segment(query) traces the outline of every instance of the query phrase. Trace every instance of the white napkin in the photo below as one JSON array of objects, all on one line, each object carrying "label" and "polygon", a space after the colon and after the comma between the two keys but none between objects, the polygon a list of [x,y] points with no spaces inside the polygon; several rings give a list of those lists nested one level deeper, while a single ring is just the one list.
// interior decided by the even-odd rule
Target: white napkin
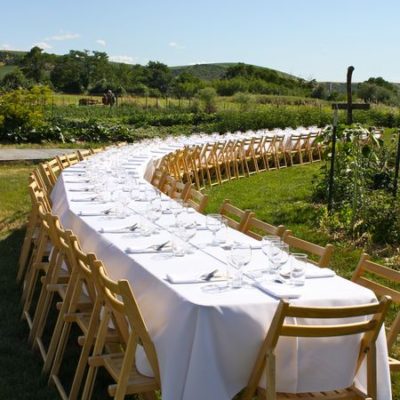
[{"label": "white napkin", "polygon": [[299,298],[302,294],[302,288],[297,287],[289,286],[285,284],[272,282],[268,281],[269,282],[259,282],[255,281],[253,285],[262,291],[276,298],[283,299],[294,299]]},{"label": "white napkin", "polygon": [[82,198],[74,198],[70,199],[70,201],[75,202],[91,202],[96,200],[97,198],[97,196],[90,196],[92,197]]},{"label": "white napkin", "polygon": [[307,279],[320,278],[325,278],[337,276],[335,272],[329,268],[322,268],[308,263],[305,272],[305,276]]},{"label": "white napkin", "polygon": [[89,212],[79,211],[78,214],[80,216],[104,216],[107,215],[103,212]]},{"label": "white napkin", "polygon": [[93,188],[71,188],[67,190],[70,192],[88,192],[92,191]]},{"label": "white napkin", "polygon": [[216,274],[210,280],[205,280],[204,277],[207,276],[207,272],[200,275],[197,273],[191,273],[185,272],[187,273],[171,273],[166,275],[166,279],[173,284],[183,284],[202,283],[222,281],[226,281],[226,277]]},{"label": "white napkin", "polygon": [[117,234],[126,233],[131,233],[135,231],[128,228],[117,228],[113,229],[101,228],[99,230],[100,233],[113,233]]},{"label": "white napkin", "polygon": [[128,254],[136,254],[155,253],[162,253],[171,252],[172,250],[170,245],[167,245],[162,248],[163,249],[158,250],[154,247],[135,248],[129,247],[126,248],[125,251]]}]

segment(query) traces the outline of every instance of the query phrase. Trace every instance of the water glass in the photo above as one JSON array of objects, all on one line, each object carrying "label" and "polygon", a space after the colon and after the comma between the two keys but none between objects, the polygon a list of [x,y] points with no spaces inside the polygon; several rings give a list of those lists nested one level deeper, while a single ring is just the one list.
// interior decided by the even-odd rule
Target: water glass
[{"label": "water glass", "polygon": [[289,246],[285,243],[279,242],[281,243],[273,243],[268,254],[269,259],[271,263],[272,273],[274,277],[278,275],[281,268],[284,264],[286,264],[289,259]]},{"label": "water glass", "polygon": [[267,267],[262,271],[272,275],[273,269],[271,265],[271,261],[269,259],[269,254],[273,245],[279,245],[281,241],[279,236],[271,235],[266,235],[262,237],[261,244],[261,249],[265,256],[266,256],[267,262]]},{"label": "water glass", "polygon": [[234,268],[232,277],[231,284],[233,288],[238,288],[242,287],[242,271],[244,267],[251,261],[252,251],[250,244],[238,243],[234,243],[231,248],[230,253],[230,258],[231,264]]},{"label": "water glass", "polygon": [[206,217],[206,225],[208,229],[212,232],[213,236],[212,241],[210,244],[212,246],[219,246],[219,241],[218,241],[216,236],[216,232],[220,230],[222,225],[221,215],[219,214],[208,214]]},{"label": "water glass", "polygon": [[290,280],[290,284],[294,286],[303,286],[305,283],[305,270],[307,263],[307,255],[302,253],[291,253],[291,259]]}]

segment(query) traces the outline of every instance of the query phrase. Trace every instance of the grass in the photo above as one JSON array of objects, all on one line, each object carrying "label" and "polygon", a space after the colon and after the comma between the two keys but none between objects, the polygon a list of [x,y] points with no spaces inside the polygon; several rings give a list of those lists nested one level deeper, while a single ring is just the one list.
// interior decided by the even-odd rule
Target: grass
[{"label": "grass", "polygon": [[[27,178],[34,165],[30,163],[0,164],[0,290],[1,295],[0,308],[0,333],[0,399],[18,399],[43,400],[59,398],[56,391],[47,385],[47,379],[41,375],[42,362],[38,353],[32,351],[27,342],[28,330],[26,323],[20,320],[20,290],[15,281],[19,253],[24,233],[24,227],[30,207],[27,189]],[[318,229],[318,218],[323,209],[311,203],[311,190],[313,178],[321,165],[300,166],[254,175],[249,178],[230,182],[207,190],[211,200],[206,212],[217,211],[224,198],[229,198],[237,207],[253,209],[258,217],[274,224],[283,224],[298,236],[323,245],[329,241],[329,237]],[[341,242],[334,242],[336,252],[331,266],[342,276],[349,277],[357,262],[361,251],[350,244]],[[95,399],[109,398],[105,393],[106,377],[101,374],[99,381],[102,386],[97,388]],[[400,380],[394,376],[392,384],[394,393],[393,400],[400,400]],[[69,367],[73,369],[77,360],[72,360]]]},{"label": "grass", "polygon": [[[208,190],[210,200],[207,211],[212,212],[217,211],[224,198],[230,199],[238,208],[249,209],[255,212],[257,217],[275,225],[283,224],[287,229],[291,229],[296,236],[324,246],[330,241],[327,234],[318,229],[318,223],[324,207],[313,204],[311,200],[312,182],[320,168],[321,164],[312,164],[277,170],[255,175],[248,178],[228,182],[223,185],[214,187]],[[337,242],[332,242],[336,248],[332,263],[332,267],[343,276],[349,277],[359,258],[361,251],[349,243]]]}]

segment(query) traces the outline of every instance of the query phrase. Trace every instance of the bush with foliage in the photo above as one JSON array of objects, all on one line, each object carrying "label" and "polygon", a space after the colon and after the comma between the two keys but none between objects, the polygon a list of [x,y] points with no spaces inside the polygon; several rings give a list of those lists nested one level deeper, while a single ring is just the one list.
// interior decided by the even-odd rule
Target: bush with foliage
[{"label": "bush with foliage", "polygon": [[40,86],[33,86],[30,90],[24,89],[18,89],[7,93],[0,97],[0,140],[17,141],[21,141],[30,131],[39,129],[45,125],[44,118],[44,107],[49,101],[51,92],[48,87]]},{"label": "bush with foliage", "polygon": [[[336,148],[334,186],[333,198],[334,202],[334,214],[322,219],[322,224],[332,232],[340,232],[344,235],[363,242],[379,244],[387,243],[392,244],[399,243],[400,235],[400,205],[398,200],[393,197],[394,161],[395,151],[393,142],[384,143],[382,139],[377,138],[374,128],[368,129],[358,126],[346,127],[341,126],[338,131]],[[322,165],[320,175],[317,179],[314,190],[314,200],[327,202],[329,175],[329,165]],[[332,131],[328,129],[325,134],[325,140],[330,143]],[[327,152],[328,160],[331,155],[331,151],[328,147]]]}]

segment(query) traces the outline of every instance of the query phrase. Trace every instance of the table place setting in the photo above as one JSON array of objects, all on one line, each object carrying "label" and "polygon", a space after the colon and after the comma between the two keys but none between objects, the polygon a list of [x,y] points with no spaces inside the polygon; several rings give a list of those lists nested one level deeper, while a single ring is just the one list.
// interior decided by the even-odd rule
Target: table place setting
[{"label": "table place setting", "polygon": [[229,280],[227,276],[221,273],[219,269],[214,269],[212,271],[200,274],[197,272],[172,273],[168,273],[166,276],[167,281],[172,284],[193,284],[215,282],[221,282]]},{"label": "table place setting", "polygon": [[170,253],[173,251],[172,246],[170,241],[160,243],[156,244],[154,244],[144,247],[133,247],[129,246],[125,249],[125,253],[130,254],[154,253],[158,253],[165,252]]}]

